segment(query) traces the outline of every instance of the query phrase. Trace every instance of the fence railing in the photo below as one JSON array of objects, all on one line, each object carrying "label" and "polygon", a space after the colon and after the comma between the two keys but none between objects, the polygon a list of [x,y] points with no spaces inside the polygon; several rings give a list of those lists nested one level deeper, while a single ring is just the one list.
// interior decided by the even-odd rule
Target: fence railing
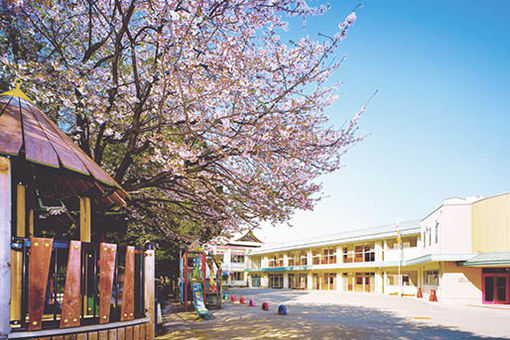
[{"label": "fence railing", "polygon": [[14,238],[11,247],[12,251],[11,316],[11,327],[13,331],[74,327],[85,325],[131,320],[145,317],[144,304],[144,252],[142,248],[105,243],[89,243],[77,241],[63,241],[44,238]]}]

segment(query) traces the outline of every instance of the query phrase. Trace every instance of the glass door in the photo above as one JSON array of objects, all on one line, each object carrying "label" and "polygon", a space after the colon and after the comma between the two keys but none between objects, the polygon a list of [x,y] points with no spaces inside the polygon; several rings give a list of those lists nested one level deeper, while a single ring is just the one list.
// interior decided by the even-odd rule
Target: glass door
[{"label": "glass door", "polygon": [[483,303],[502,304],[508,304],[510,299],[508,285],[508,274],[483,274]]}]

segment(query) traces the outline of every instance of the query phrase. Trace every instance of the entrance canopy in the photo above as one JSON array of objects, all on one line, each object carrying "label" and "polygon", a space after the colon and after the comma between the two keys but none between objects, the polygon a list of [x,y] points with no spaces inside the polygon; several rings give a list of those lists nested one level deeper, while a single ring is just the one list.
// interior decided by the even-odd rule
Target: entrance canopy
[{"label": "entrance canopy", "polygon": [[491,252],[487,253],[481,253],[473,257],[468,260],[461,263],[459,265],[467,267],[491,267],[510,266],[510,252]]}]

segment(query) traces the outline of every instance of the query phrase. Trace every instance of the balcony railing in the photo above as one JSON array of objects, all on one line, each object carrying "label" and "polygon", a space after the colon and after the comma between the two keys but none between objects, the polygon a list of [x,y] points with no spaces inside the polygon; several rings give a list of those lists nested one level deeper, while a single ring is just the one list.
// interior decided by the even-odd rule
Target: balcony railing
[{"label": "balcony railing", "polygon": [[74,327],[119,321],[126,321],[145,317],[144,306],[144,253],[142,248],[104,243],[99,244],[74,241],[62,241],[44,238],[15,238],[12,243],[12,251],[11,326],[13,331]]}]

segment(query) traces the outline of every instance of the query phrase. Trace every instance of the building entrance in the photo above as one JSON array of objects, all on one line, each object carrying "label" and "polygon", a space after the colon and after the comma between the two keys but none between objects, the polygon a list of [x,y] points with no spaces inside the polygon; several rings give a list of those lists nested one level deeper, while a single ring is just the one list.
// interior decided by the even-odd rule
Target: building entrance
[{"label": "building entrance", "polygon": [[484,294],[484,303],[488,303],[505,304],[509,303],[508,280],[508,275],[504,274],[485,274],[483,279],[484,289],[483,288]]}]

